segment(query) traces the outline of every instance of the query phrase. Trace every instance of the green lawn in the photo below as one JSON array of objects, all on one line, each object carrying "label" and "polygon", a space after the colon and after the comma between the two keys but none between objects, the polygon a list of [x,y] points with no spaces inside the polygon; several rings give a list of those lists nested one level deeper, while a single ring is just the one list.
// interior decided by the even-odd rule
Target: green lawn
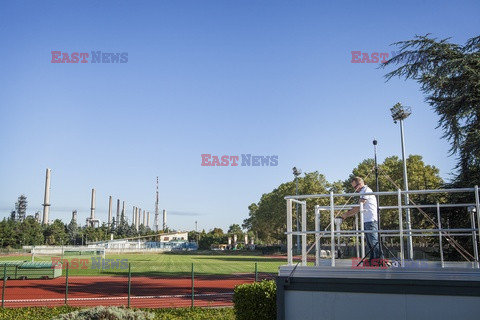
[{"label": "green lawn", "polygon": [[[255,255],[225,254],[162,253],[158,254],[127,254],[107,255],[105,259],[126,259],[131,266],[131,271],[133,275],[183,275],[187,276],[191,274],[193,262],[194,271],[196,275],[219,275],[242,274],[246,273],[251,274],[255,274],[255,263],[259,273],[267,273],[276,274],[280,265],[286,264],[286,257],[282,258],[272,258]],[[86,255],[78,256],[69,255],[63,257],[69,260],[70,266],[73,259],[88,259],[87,269],[69,269],[69,275],[77,276],[81,275],[85,276],[98,275],[127,275],[129,269],[92,269],[92,257],[97,258],[102,256],[90,256]],[[24,260],[31,261],[31,256],[15,257],[0,257],[0,260]],[[51,261],[51,257],[43,256],[37,256],[34,261]]]}]

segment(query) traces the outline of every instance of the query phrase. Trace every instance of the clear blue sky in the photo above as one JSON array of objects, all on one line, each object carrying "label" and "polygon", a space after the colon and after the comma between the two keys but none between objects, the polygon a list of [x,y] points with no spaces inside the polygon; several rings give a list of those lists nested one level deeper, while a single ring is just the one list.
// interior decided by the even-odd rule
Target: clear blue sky
[{"label": "clear blue sky", "polygon": [[[70,220],[72,210],[77,208],[82,225],[89,214],[91,188],[97,189],[97,217],[106,221],[109,195],[127,202],[129,220],[133,205],[154,212],[156,175],[160,182],[160,208],[169,210],[168,225],[174,229],[193,230],[197,220],[199,229],[224,228],[248,218],[247,206],[282,183],[293,179],[291,168],[296,166],[306,172],[319,171],[330,181],[345,179],[360,161],[373,156],[372,139],[377,137],[379,160],[401,153],[399,127],[391,120],[389,108],[398,101],[413,108],[413,114],[405,122],[407,154],[421,154],[426,163],[439,167],[442,178],[448,178],[456,159],[448,156],[449,145],[436,125],[438,118],[426,103],[417,83],[395,79],[386,84],[377,64],[351,64],[351,51],[388,52],[395,50],[391,43],[427,33],[462,44],[480,31],[480,3],[476,1],[344,1],[337,3],[317,1],[163,1],[0,1],[0,217],[7,216],[21,193],[29,198],[28,214],[42,209],[45,169],[51,168],[51,219]],[[201,156],[204,152],[216,155],[278,155],[278,167],[201,167]],[[51,52],[98,52],[128,52],[128,64],[51,64]]]}]

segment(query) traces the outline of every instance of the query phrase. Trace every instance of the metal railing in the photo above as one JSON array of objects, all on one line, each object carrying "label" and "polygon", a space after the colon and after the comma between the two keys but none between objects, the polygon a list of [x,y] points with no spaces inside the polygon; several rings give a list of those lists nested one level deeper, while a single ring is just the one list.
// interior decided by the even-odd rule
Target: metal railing
[{"label": "metal railing", "polygon": [[[153,308],[166,307],[219,307],[232,306],[235,285],[257,282],[263,279],[273,279],[277,274],[277,269],[284,262],[276,261],[245,262],[240,265],[236,259],[222,262],[226,273],[211,273],[219,269],[217,264],[197,262],[176,264],[173,271],[168,271],[160,264],[155,261],[135,261],[121,266],[117,269],[106,268],[101,263],[99,266],[89,265],[87,269],[80,268],[74,258],[61,263],[39,262],[50,265],[43,268],[21,269],[20,264],[32,264],[26,261],[0,261],[0,271],[3,275],[1,286],[1,307],[52,306],[68,305],[73,306],[119,305],[130,307],[149,307]],[[92,267],[101,267],[100,274],[92,274]],[[232,274],[226,271],[232,269]]]},{"label": "metal railing", "polygon": [[[378,231],[363,230],[363,203],[348,206],[335,204],[335,198],[358,198],[362,195],[372,195],[380,197],[397,196],[397,204],[393,206],[380,206],[379,210],[396,210],[398,215],[398,229],[384,230],[379,226],[379,233],[384,237],[398,237],[400,248],[400,266],[404,267],[404,238],[421,237],[430,236],[438,232],[441,267],[444,267],[443,238],[457,236],[471,236],[473,245],[473,267],[480,268],[479,261],[478,239],[480,239],[480,200],[478,186],[472,188],[444,189],[403,191],[399,189],[395,192],[343,193],[338,193],[290,196],[285,197],[287,204],[287,265],[293,265],[293,235],[301,235],[301,266],[307,266],[307,254],[315,247],[315,265],[320,266],[320,252],[321,238],[329,236],[330,242],[331,259],[330,266],[335,267],[336,240],[345,237],[356,237],[357,255],[365,256],[365,234]],[[445,203],[425,204],[414,204],[406,205],[402,203],[402,196],[411,195],[454,194],[452,193],[473,193],[475,202],[449,204]],[[407,209],[435,209],[438,227],[427,229],[405,229],[403,223],[402,212]],[[467,208],[470,215],[471,228],[442,228],[441,221],[441,208]],[[355,230],[335,230],[335,218],[344,211],[358,206],[361,212],[355,216]],[[327,198],[331,201],[329,206],[316,205],[314,209],[315,230],[307,230],[307,204],[306,199]],[[301,204],[301,211],[296,214],[301,216],[301,230],[293,231],[293,203]],[[325,230],[321,231],[320,220],[322,211],[329,213],[330,223]],[[307,235],[315,235],[315,241],[307,250]],[[361,250],[357,249],[359,241]]]}]

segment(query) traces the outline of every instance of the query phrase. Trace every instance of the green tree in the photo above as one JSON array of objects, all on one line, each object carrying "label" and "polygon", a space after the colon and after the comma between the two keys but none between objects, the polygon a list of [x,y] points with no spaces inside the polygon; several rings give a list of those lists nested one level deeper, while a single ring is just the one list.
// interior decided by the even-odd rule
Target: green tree
[{"label": "green tree", "polygon": [[480,35],[467,41],[465,45],[451,44],[448,39],[438,40],[425,35],[416,37],[412,40],[398,42],[394,44],[399,47],[400,53],[386,62],[382,66],[400,65],[398,68],[386,74],[387,81],[393,77],[397,77],[415,80],[420,83],[422,92],[426,95],[426,100],[439,116],[439,127],[443,128],[444,136],[451,142],[451,152],[458,155],[457,168],[458,172],[453,182],[453,186],[462,186],[469,187],[480,184],[480,44]]},{"label": "green tree", "polygon": [[66,227],[64,223],[59,219],[56,219],[53,223],[49,225],[44,229],[44,233],[45,241],[47,245],[63,245],[68,243],[69,238],[66,231]]},{"label": "green tree", "polygon": [[243,234],[242,228],[237,224],[234,224],[230,225],[227,233],[230,234],[235,234],[239,237],[241,237]]},{"label": "green tree", "polygon": [[124,212],[122,212],[121,215],[119,223],[116,226],[116,234],[118,238],[123,238],[134,235],[133,230],[128,224],[128,223],[125,217]]},{"label": "green tree", "polygon": [[141,224],[140,224],[138,233],[141,235],[146,235],[148,232],[149,231],[145,225]]},{"label": "green tree", "polygon": [[208,233],[218,236],[223,236],[224,234],[223,230],[220,228],[214,228]]},{"label": "green tree", "polygon": [[11,219],[3,219],[0,223],[0,239],[2,247],[16,247],[17,243],[16,235],[17,233],[15,227],[15,221]]},{"label": "green tree", "polygon": [[202,234],[199,241],[199,249],[203,250],[207,250],[211,249],[211,246],[214,245],[227,244],[227,236],[222,233],[223,234],[210,232],[206,234]]},{"label": "green tree", "polygon": [[34,217],[28,216],[21,222],[16,222],[17,234],[17,243],[20,245],[42,245],[44,242],[43,227],[36,221]]},{"label": "green tree", "polygon": [[[419,190],[438,189],[442,187],[444,183],[439,174],[438,168],[425,164],[421,156],[417,155],[410,155],[407,159],[408,184],[409,190]],[[396,191],[403,188],[403,161],[396,156],[392,156],[385,159],[383,163],[379,164],[379,191]],[[350,182],[354,176],[358,176],[362,177],[367,185],[374,191],[376,190],[376,181],[374,171],[374,163],[373,159],[368,159],[363,161],[353,170],[349,178],[343,182],[346,191],[353,192]],[[431,221],[436,221],[436,211],[431,209],[410,209],[411,216],[412,228],[431,228],[435,227]],[[394,209],[385,209],[380,211],[381,229],[398,229],[398,210]],[[410,195],[411,204],[434,204],[437,202],[442,203],[446,200],[444,194],[437,194],[433,195]],[[380,197],[380,206],[396,206],[398,202],[398,198],[395,194],[394,196],[384,196]],[[344,223],[346,229],[353,228],[353,219],[347,219]],[[413,238],[418,242],[429,239]],[[403,222],[407,221],[403,212]],[[351,204],[357,200],[352,199]]]},{"label": "green tree", "polygon": [[72,245],[76,245],[80,235],[78,225],[75,219],[72,218],[70,222],[67,227],[67,229],[69,240]]},{"label": "green tree", "polygon": [[[284,197],[290,195],[295,195],[295,182],[291,181],[282,184],[271,192],[263,195],[257,204],[253,203],[248,207],[249,211],[249,217],[245,219],[242,226],[246,229],[255,233],[258,237],[257,242],[260,240],[268,244],[275,244],[279,242],[285,242],[286,238],[285,234],[286,230],[286,201]],[[317,172],[306,173],[304,177],[298,177],[299,194],[326,194],[333,186],[326,181],[325,177]],[[307,211],[312,211],[315,205],[324,205],[328,203],[328,199],[323,198],[321,199],[307,199]],[[307,215],[308,230],[313,230],[314,226],[314,219],[313,215]],[[293,206],[293,221],[296,221],[297,217],[296,206]],[[327,223],[325,218],[322,217],[322,223]]]},{"label": "green tree", "polygon": [[[280,242],[284,243],[286,239],[286,213],[287,209],[284,197],[295,194],[295,181],[290,181],[282,184],[271,192],[263,195],[258,203],[254,203],[249,206],[249,217],[243,221],[243,228],[257,235],[258,239],[268,244],[272,244]],[[344,191],[353,192],[350,181],[353,176],[360,176],[364,178],[366,183],[374,190],[376,189],[373,159],[366,159],[357,166],[347,180],[329,183],[322,174],[317,172],[309,173],[298,179],[299,187],[299,194],[326,194],[330,191],[341,195]],[[443,180],[439,176],[439,170],[433,166],[424,164],[421,156],[415,155],[410,155],[407,160],[407,169],[409,173],[409,190],[439,189],[443,184]],[[396,191],[402,185],[403,177],[402,161],[398,157],[394,156],[385,159],[383,163],[379,165],[379,177],[380,191]],[[313,210],[316,205],[329,206],[329,198],[311,198],[306,200],[307,206],[307,230],[315,230]],[[398,213],[394,210],[386,210],[381,213],[383,229],[398,229]],[[433,203],[445,201],[441,195],[427,197],[423,196],[412,196],[411,199],[420,203]],[[433,227],[423,215],[418,210],[413,216],[412,222],[418,226],[424,226]],[[355,198],[335,197],[335,205],[341,207],[351,204],[356,204]],[[330,216],[323,211],[320,217],[320,225],[322,230],[330,229]],[[382,197],[381,205],[397,205],[397,196]],[[349,219],[344,222],[344,228],[352,230],[353,226],[353,219]],[[293,208],[293,230],[296,231],[296,222],[297,216],[295,204]],[[313,241],[313,236],[309,236],[308,241]],[[341,212],[335,211],[336,216]]]}]

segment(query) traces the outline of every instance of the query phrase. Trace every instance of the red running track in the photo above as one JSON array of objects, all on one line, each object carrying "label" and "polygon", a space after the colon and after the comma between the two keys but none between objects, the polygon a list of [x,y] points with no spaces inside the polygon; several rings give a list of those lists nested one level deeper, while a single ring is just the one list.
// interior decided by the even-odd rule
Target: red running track
[{"label": "red running track", "polygon": [[[131,278],[131,293],[130,306],[135,307],[164,308],[169,307],[190,307],[192,303],[192,281],[190,277],[171,278],[159,277],[141,277],[137,276]],[[69,278],[68,291],[68,305],[75,306],[97,306],[128,305],[128,278],[116,276],[73,277]],[[56,279],[14,280],[7,280],[5,291],[5,307],[46,306],[59,306],[65,304],[65,276]],[[234,275],[232,276],[199,276],[194,279],[194,306],[202,307],[211,306],[231,306],[234,287],[240,284],[254,282],[254,275]]]}]

